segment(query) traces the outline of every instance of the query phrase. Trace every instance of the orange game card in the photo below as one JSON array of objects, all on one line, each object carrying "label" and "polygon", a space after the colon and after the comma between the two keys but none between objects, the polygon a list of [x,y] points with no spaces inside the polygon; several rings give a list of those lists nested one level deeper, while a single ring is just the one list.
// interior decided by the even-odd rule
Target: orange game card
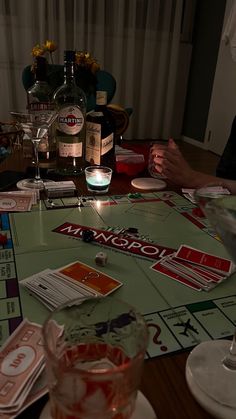
[{"label": "orange game card", "polygon": [[121,282],[104,273],[78,261],[75,262],[64,267],[56,271],[57,273],[65,276],[69,279],[74,283],[76,282],[79,285],[100,294],[104,296],[109,294],[121,286],[122,284]]}]

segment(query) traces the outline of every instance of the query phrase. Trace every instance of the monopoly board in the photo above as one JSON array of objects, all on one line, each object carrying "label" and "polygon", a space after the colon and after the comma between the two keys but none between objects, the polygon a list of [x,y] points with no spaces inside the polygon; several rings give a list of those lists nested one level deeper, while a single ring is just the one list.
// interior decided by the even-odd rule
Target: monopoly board
[{"label": "monopoly board", "polygon": [[[190,348],[202,341],[232,336],[236,320],[236,273],[209,292],[193,290],[151,269],[155,260],[185,244],[219,256],[229,257],[221,242],[217,238],[205,219],[198,218],[193,211],[195,205],[173,192],[164,192],[95,197],[59,199],[42,201],[30,212],[5,214],[0,214],[0,229],[2,234],[7,234],[7,243],[0,246],[0,346],[18,325],[24,317],[41,324],[50,312],[20,284],[20,280],[47,268],[56,269],[78,260],[96,269],[95,257],[98,251],[103,250],[108,254],[108,264],[101,268],[107,274],[124,283],[113,295],[137,307],[145,317],[150,331],[150,341],[146,357],[153,357]],[[124,229],[135,228],[138,232],[136,239],[142,242],[143,246],[134,245],[127,247],[111,246],[104,242],[84,242],[79,233],[84,228],[92,228],[99,232],[108,232],[118,236]],[[131,251],[132,246],[136,251]]]}]

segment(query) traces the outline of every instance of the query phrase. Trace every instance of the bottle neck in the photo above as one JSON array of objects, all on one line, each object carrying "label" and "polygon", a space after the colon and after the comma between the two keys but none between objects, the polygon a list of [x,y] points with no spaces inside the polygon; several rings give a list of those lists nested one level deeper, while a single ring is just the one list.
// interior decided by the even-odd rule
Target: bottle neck
[{"label": "bottle neck", "polygon": [[46,82],[47,78],[47,72],[46,59],[43,57],[40,56],[36,58],[36,62],[35,77],[35,82]]},{"label": "bottle neck", "polygon": [[66,61],[64,64],[64,83],[68,84],[69,83],[75,83],[75,63],[72,61]]}]

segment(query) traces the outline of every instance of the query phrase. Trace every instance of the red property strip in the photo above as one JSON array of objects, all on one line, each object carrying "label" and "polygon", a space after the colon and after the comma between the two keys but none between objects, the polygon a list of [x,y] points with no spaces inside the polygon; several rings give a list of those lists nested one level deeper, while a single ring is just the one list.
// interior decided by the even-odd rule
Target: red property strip
[{"label": "red property strip", "polygon": [[184,212],[180,214],[182,215],[194,224],[201,229],[204,229],[205,227],[205,225],[201,223],[189,214],[187,212]]}]

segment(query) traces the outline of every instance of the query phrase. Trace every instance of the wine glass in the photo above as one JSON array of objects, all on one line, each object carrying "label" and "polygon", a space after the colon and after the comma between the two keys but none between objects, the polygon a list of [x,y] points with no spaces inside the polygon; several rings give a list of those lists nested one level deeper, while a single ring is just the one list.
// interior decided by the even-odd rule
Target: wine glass
[{"label": "wine glass", "polygon": [[[202,406],[217,418],[231,419],[236,417],[236,329],[232,341],[226,340],[218,340],[203,342],[196,346],[189,355],[186,365],[186,378],[191,392]],[[212,199],[208,198],[207,202],[204,202],[203,210],[208,219],[225,246],[231,257],[234,263],[236,263],[236,195],[226,195],[217,198],[213,196]]]},{"label": "wine glass", "polygon": [[35,189],[39,190],[44,189],[44,182],[41,177],[40,174],[38,151],[39,144],[42,138],[44,137],[52,123],[54,122],[58,114],[56,110],[46,110],[37,114],[35,113],[20,112],[14,111],[10,112],[13,118],[17,124],[28,136],[33,143],[35,160],[35,177],[21,180],[17,185],[19,189]]}]

